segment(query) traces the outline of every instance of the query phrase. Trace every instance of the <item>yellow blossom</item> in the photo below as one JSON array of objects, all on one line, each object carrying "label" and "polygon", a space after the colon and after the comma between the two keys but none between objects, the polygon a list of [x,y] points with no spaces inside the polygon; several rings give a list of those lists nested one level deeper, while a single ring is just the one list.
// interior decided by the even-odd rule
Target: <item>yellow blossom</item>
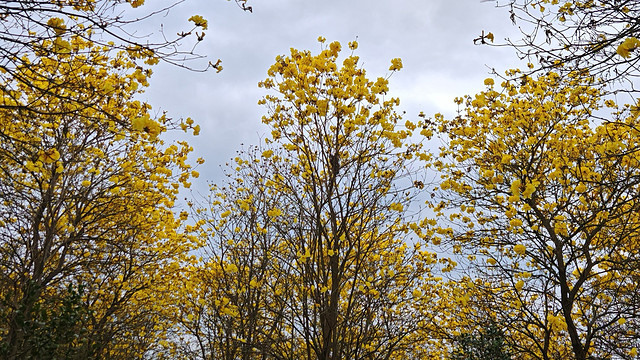
[{"label": "yellow blossom", "polygon": [[193,22],[195,26],[200,27],[202,27],[203,30],[206,30],[208,27],[208,23],[206,19],[199,15],[193,15],[187,20]]},{"label": "yellow blossom", "polygon": [[628,37],[624,42],[619,45],[617,49],[617,53],[624,58],[629,58],[630,56],[630,52],[635,50],[640,47],[640,40],[634,37]]},{"label": "yellow blossom", "polygon": [[403,67],[402,62],[400,58],[395,58],[391,60],[392,65],[389,68],[389,70],[394,71],[400,70]]}]

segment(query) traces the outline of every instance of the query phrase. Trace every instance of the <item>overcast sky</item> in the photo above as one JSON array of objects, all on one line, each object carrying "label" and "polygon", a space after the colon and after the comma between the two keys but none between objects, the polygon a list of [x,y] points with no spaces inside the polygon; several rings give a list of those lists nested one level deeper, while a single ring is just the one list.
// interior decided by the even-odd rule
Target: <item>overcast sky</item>
[{"label": "overcast sky", "polygon": [[165,110],[174,118],[191,116],[202,128],[200,136],[189,140],[195,148],[195,156],[205,157],[206,163],[199,168],[201,178],[197,188],[204,189],[205,180],[218,181],[222,179],[220,165],[234,155],[242,144],[254,144],[270,132],[260,121],[266,110],[256,103],[266,92],[256,84],[266,77],[267,70],[279,54],[287,55],[291,47],[310,50],[315,53],[319,52],[318,36],[325,36],[328,42],[338,40],[346,47],[347,42],[357,39],[359,47],[356,52],[369,78],[387,75],[391,58],[402,57],[404,69],[390,78],[390,95],[402,99],[398,111],[407,111],[405,117],[416,120],[420,110],[429,115],[439,112],[451,116],[455,110],[454,97],[475,93],[483,89],[483,81],[494,67],[499,72],[521,65],[512,49],[474,45],[473,41],[483,30],[493,32],[498,43],[508,37],[517,38],[518,30],[511,23],[506,10],[495,8],[495,2],[476,0],[265,0],[249,0],[253,13],[242,11],[233,1],[215,0],[189,0],[174,8],[167,17],[156,17],[151,27],[162,23],[167,33],[178,29],[175,22],[196,14],[204,16],[210,24],[205,39],[198,46],[197,51],[212,60],[222,59],[224,70],[217,74],[213,71],[197,73],[166,65],[156,67],[149,87],[143,97],[158,110]]}]

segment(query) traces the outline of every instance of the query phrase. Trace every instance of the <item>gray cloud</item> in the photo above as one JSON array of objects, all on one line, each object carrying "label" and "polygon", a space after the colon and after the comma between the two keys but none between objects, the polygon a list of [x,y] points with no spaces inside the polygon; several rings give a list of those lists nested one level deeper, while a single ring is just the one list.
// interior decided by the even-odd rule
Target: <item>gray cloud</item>
[{"label": "gray cloud", "polygon": [[269,130],[259,121],[265,110],[256,103],[266,92],[257,88],[257,82],[265,78],[267,70],[278,54],[288,54],[290,47],[317,51],[321,48],[315,39],[321,34],[329,41],[338,40],[344,44],[357,38],[360,45],[357,54],[370,77],[386,76],[390,58],[401,57],[405,68],[390,79],[391,95],[401,98],[400,110],[408,111],[406,116],[415,118],[418,112],[452,114],[455,109],[453,97],[474,93],[483,89],[482,80],[488,76],[490,66],[501,72],[519,64],[512,49],[472,45],[472,41],[482,30],[494,32],[497,41],[517,33],[505,12],[479,0],[433,0],[425,1],[395,0],[339,1],[284,0],[252,1],[253,14],[244,12],[232,3],[219,0],[190,0],[173,9],[164,26],[167,32],[175,31],[186,24],[178,21],[197,13],[208,19],[210,28],[205,39],[197,48],[198,52],[208,56],[207,60],[223,59],[224,70],[218,74],[213,71],[202,73],[191,72],[163,64],[155,69],[150,87],[144,97],[157,109],[167,110],[173,117],[193,117],[202,127],[201,135],[190,140],[196,150],[196,156],[203,156],[207,162],[200,170],[203,178],[216,181],[222,177],[218,166],[234,155],[241,143],[254,144]]}]

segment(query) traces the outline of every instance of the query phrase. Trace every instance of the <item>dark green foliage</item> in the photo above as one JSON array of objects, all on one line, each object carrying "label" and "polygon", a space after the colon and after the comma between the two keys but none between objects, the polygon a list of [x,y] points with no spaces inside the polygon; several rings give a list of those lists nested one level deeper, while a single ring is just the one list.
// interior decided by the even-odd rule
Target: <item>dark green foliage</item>
[{"label": "dark green foliage", "polygon": [[[82,324],[86,323],[88,312],[82,302],[83,286],[74,287],[71,283],[56,299],[49,299],[49,301],[37,302],[29,309],[22,307],[15,310],[12,319],[17,332],[0,340],[0,358],[7,359],[12,358],[45,360],[52,359],[71,359],[76,358],[80,355],[78,350],[86,347],[86,330]],[[12,346],[11,341],[19,343],[19,353],[8,353]],[[31,286],[31,291],[38,291]]]},{"label": "dark green foliage", "polygon": [[484,329],[471,333],[467,333],[457,336],[454,340],[455,348],[450,360],[512,360],[511,355],[509,353],[504,332],[495,324],[491,323]]}]

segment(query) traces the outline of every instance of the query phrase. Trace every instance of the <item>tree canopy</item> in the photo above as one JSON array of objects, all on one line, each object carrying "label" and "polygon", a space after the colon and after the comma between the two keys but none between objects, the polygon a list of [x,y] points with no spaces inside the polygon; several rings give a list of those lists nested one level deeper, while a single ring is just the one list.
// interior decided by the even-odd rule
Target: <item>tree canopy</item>
[{"label": "tree canopy", "polygon": [[[149,68],[160,60],[173,61],[172,56],[179,54],[176,40],[149,44],[131,36],[128,29],[141,19],[123,19],[116,10],[123,1],[5,1],[0,6],[3,18],[0,27],[0,356],[7,359],[38,359],[135,358],[171,355],[163,344],[174,321],[171,305],[177,303],[180,296],[175,284],[183,275],[183,268],[195,259],[188,253],[197,246],[197,239],[189,235],[194,226],[185,224],[187,214],[174,211],[179,188],[189,188],[190,178],[199,176],[186,157],[193,150],[187,142],[164,143],[163,136],[169,130],[180,129],[198,134],[199,128],[191,119],[175,120],[164,114],[152,114],[150,105],[136,99],[148,84]],[[206,28],[206,21],[197,15],[191,18],[195,28]],[[143,1],[134,1],[125,6],[139,7]]]},{"label": "tree canopy", "polygon": [[[264,145],[241,152],[230,166],[227,185],[212,188],[211,206],[203,212],[211,225],[207,238],[209,244],[204,268],[195,274],[197,290],[191,302],[194,307],[187,308],[185,326],[195,343],[194,358],[207,358],[215,353],[225,358],[385,359],[411,356],[414,331],[428,319],[414,303],[417,298],[435,298],[428,290],[438,281],[430,274],[437,257],[410,239],[416,225],[408,215],[411,198],[424,186],[412,166],[426,159],[419,143],[407,142],[417,125],[400,117],[393,109],[399,102],[397,98],[381,99],[389,91],[387,78],[369,80],[353,52],[358,45],[354,41],[348,45],[352,53],[338,66],[337,61],[342,45],[333,41],[317,55],[293,49],[290,55],[278,57],[262,87],[277,92],[262,99],[269,112],[262,120],[272,130]],[[389,71],[401,70],[401,60],[393,59]]]},{"label": "tree canopy", "polygon": [[522,32],[523,38],[508,40],[508,44],[512,45],[521,57],[527,59],[535,71],[569,72],[579,70],[588,70],[600,84],[609,84],[611,90],[636,92],[634,81],[640,75],[639,60],[640,39],[639,41],[640,26],[637,21],[640,16],[640,4],[636,1],[602,0],[596,1],[550,0],[510,0],[496,2],[498,7],[508,8],[511,20]]},{"label": "tree canopy", "polygon": [[[581,73],[571,73],[569,79],[552,72],[535,78],[527,77],[523,85],[504,82],[498,87],[491,78],[486,80],[487,90],[476,95],[457,99],[463,107],[458,117],[449,120],[438,115],[434,124],[448,139],[434,168],[443,175],[439,187],[442,200],[433,207],[441,227],[448,218],[447,242],[454,245],[454,252],[467,255],[471,266],[482,281],[473,285],[482,289],[481,295],[491,299],[491,316],[506,326],[514,352],[537,359],[606,357],[633,358],[638,345],[637,284],[639,272],[637,201],[639,197],[637,110],[634,106],[619,106],[610,100],[604,100],[602,90],[584,84],[594,80]],[[598,110],[610,112],[611,121],[602,123],[592,115]]]},{"label": "tree canopy", "polygon": [[[390,94],[389,79],[404,66],[399,58],[392,59],[386,76],[368,78],[354,41],[345,46],[319,37],[320,51],[294,50],[277,57],[258,87],[264,89],[262,122],[268,132],[262,143],[245,147],[224,167],[225,181],[212,183],[203,204],[192,198],[181,204],[177,198],[190,188],[203,159],[190,160],[192,146],[186,139],[167,140],[172,131],[198,136],[200,128],[191,118],[175,119],[139,100],[156,63],[163,61],[184,68],[200,57],[191,45],[202,41],[209,22],[198,14],[183,20],[192,24],[174,36],[137,38],[134,28],[158,12],[133,12],[129,19],[119,9],[136,9],[144,4],[137,0],[4,1],[0,8],[0,357],[8,359],[434,359],[636,359],[640,342],[640,169],[639,109],[634,88],[639,50],[638,27],[639,4],[633,1],[513,0],[497,5],[509,7],[513,23],[522,24],[523,40],[509,43],[531,64],[484,80],[484,91],[454,99],[458,113],[411,120],[397,110],[401,101]],[[621,103],[611,92],[626,91],[633,101]],[[486,44],[496,40],[492,32],[475,40]],[[242,11],[253,11],[244,0],[234,1]],[[220,61],[203,66],[222,70]]]}]

